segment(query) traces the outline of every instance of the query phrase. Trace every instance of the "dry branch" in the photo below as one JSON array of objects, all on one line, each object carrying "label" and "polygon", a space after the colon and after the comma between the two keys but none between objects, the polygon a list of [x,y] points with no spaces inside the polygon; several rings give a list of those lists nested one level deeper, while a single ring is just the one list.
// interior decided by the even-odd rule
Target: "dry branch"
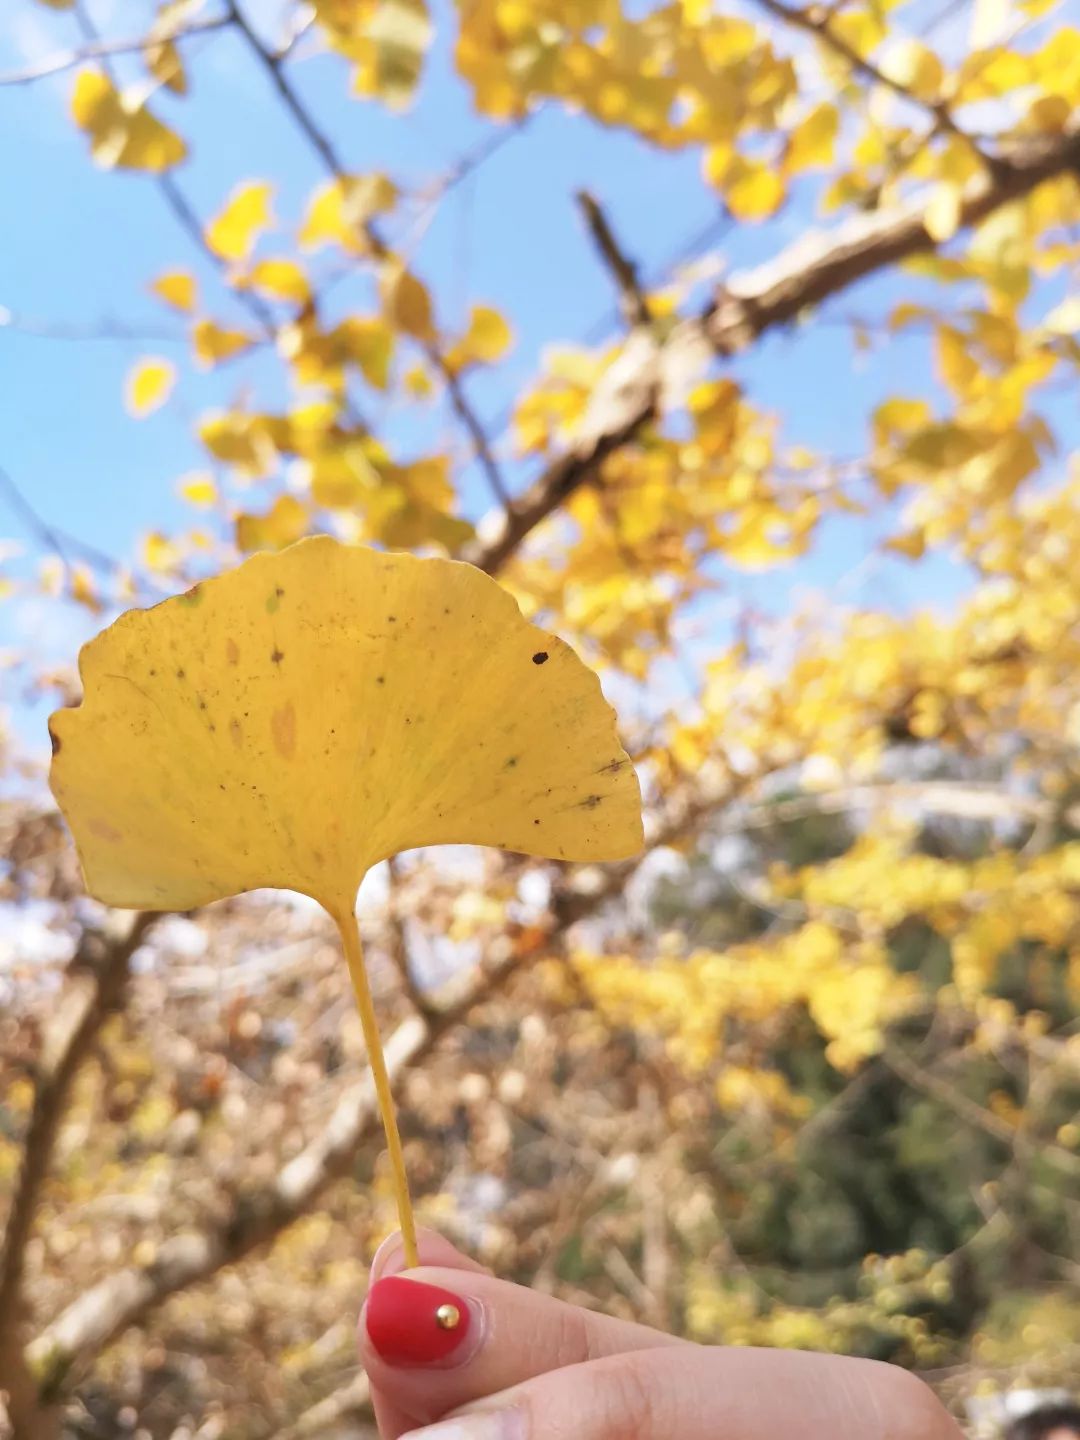
[{"label": "dry branch", "polygon": [[[892,210],[852,217],[830,232],[809,233],[762,267],[731,277],[698,321],[676,329],[662,349],[641,347],[637,385],[626,383],[602,415],[590,405],[590,418],[597,420],[569,451],[553,460],[528,490],[502,511],[492,512],[462,557],[492,572],[511,559],[528,535],[582,485],[595,479],[605,458],[632,441],[656,414],[663,353],[693,338],[693,329],[721,356],[733,356],[769,331],[793,321],[809,309],[846,292],[850,287],[907,259],[939,248],[924,224],[928,198],[923,194]],[[972,226],[1006,204],[1027,195],[1046,180],[1080,170],[1080,128],[1068,133],[1024,143],[1001,155],[992,174],[972,182],[960,204],[960,226]]]}]

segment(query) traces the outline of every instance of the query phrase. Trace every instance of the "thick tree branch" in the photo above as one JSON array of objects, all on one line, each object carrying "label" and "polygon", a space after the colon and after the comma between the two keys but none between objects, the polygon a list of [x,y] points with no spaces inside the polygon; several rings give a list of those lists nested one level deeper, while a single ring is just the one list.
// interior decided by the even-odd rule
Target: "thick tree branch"
[{"label": "thick tree branch", "polygon": [[[365,1375],[359,1373],[351,1380],[305,1411],[292,1423],[274,1435],[273,1440],[323,1440],[327,1435],[338,1434],[341,1422],[361,1414],[370,1404],[370,1385]],[[373,1426],[363,1432],[365,1439],[378,1440],[377,1433]]]},{"label": "thick tree branch", "polygon": [[107,1016],[117,1008],[128,975],[130,958],[158,916],[141,913],[119,920],[119,932],[85,931],[69,968],[69,982],[44,1037],[36,1075],[33,1107],[22,1147],[22,1163],[0,1250],[0,1326],[10,1324],[18,1314],[27,1243],[31,1235],[41,1190],[50,1168],[53,1152],[75,1078]]},{"label": "thick tree branch", "polygon": [[[796,319],[803,311],[843,293],[852,286],[911,257],[939,247],[923,223],[928,199],[923,195],[898,208],[868,216],[856,215],[830,232],[807,235],[765,265],[732,277],[696,323],[702,337],[722,356],[733,356],[769,331]],[[554,460],[529,489],[503,512],[494,512],[481,526],[476,543],[467,548],[463,557],[489,571],[505,565],[536,526],[559,508],[579,486],[594,479],[606,457],[632,441],[657,412],[658,370],[674,346],[693,338],[680,326],[659,352],[641,349],[636,386],[625,384],[622,405],[612,406],[604,424],[590,425],[570,451]],[[1080,170],[1080,129],[1068,133],[1023,143],[1000,157],[993,173],[971,183],[961,203],[959,221],[963,228],[977,223],[1008,203],[1027,195],[1048,179]]]}]

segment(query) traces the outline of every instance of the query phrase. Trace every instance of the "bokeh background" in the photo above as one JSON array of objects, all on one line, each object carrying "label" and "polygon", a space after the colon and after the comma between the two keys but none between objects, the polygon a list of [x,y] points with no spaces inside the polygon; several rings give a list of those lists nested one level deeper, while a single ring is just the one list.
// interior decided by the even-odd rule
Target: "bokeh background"
[{"label": "bokeh background", "polygon": [[181,917],[109,913],[87,896],[47,787],[47,712],[78,700],[77,647],[123,608],[153,603],[251,554],[316,533],[480,564],[598,670],[643,783],[648,844],[631,864],[580,868],[461,848],[410,852],[367,877],[358,907],[420,1216],[509,1278],[709,1342],[820,1347],[894,1361],[922,1373],[973,1434],[993,1435],[1006,1391],[1074,1388],[1080,1354],[1080,536],[1080,341],[1080,28],[1066,0],[680,0],[313,0],[8,0],[0,32],[0,661],[4,695],[0,805],[0,1434],[7,1440],[333,1440],[374,1434],[352,1337],[372,1252],[396,1220],[358,1022],[331,922],[298,896],[260,892]]}]

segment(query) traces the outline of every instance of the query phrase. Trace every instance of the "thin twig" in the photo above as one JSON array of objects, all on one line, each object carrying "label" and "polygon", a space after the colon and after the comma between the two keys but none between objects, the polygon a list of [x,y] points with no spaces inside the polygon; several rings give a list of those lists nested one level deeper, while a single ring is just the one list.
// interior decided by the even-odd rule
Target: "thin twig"
[{"label": "thin twig", "polygon": [[627,256],[619,244],[609,222],[596,198],[586,190],[579,190],[575,197],[581,209],[589,232],[603,261],[613,276],[620,295],[621,309],[626,323],[631,326],[646,326],[651,319],[648,303],[640,282],[637,265]]},{"label": "thin twig", "polygon": [[165,39],[175,43],[197,35],[223,29],[231,23],[228,16],[221,16],[194,22],[177,31],[111,41],[94,38],[79,48],[56,53],[22,70],[0,73],[0,87],[22,85],[46,78],[95,59],[141,52]]},{"label": "thin twig", "polygon": [[401,870],[399,857],[391,857],[387,860],[388,892],[386,904],[386,918],[388,934],[388,950],[402,985],[413,1007],[428,1020],[434,1013],[434,1006],[417,983],[413,974],[404,919],[401,913],[400,891],[401,887]]},{"label": "thin twig", "polygon": [[131,342],[151,344],[188,344],[188,336],[173,328],[158,328],[151,324],[140,325],[104,318],[97,321],[77,323],[43,321],[18,315],[4,307],[0,307],[0,329],[32,337],[52,340],[79,341]]},{"label": "thin twig", "polygon": [[[284,103],[332,178],[343,180],[348,179],[349,169],[329,138],[315,122],[286,75],[281,56],[269,51],[252,28],[236,0],[226,0],[230,17],[265,70]],[[462,379],[448,362],[435,341],[421,341],[422,348],[428,360],[438,371],[445,384],[451,407],[469,434],[475,455],[483,471],[497,503],[505,508],[510,502],[509,492],[493,454],[485,429],[468,400]],[[386,259],[392,252],[390,246],[373,220],[369,218],[362,227],[376,259]]]},{"label": "thin twig", "polygon": [[993,170],[997,160],[984,154],[973,138],[958,125],[945,102],[922,99],[901,82],[896,81],[853,48],[846,39],[831,27],[828,15],[819,15],[814,8],[803,9],[785,4],[780,0],[756,0],[757,4],[775,18],[816,37],[849,65],[852,70],[873,83],[889,89],[909,103],[926,111],[933,117],[936,129],[949,133],[967,143],[988,169]]},{"label": "thin twig", "polygon": [[[202,225],[171,173],[165,172],[157,177],[158,189],[181,226],[196,246],[219,270],[223,269],[223,261],[207,243]],[[250,290],[237,291],[237,299],[263,328],[266,338],[271,339],[276,335],[277,327],[275,318],[269,307]],[[102,43],[93,21],[81,0],[75,0],[72,12],[81,31],[89,43],[98,45]],[[217,28],[236,23],[231,11],[220,19]],[[102,67],[116,84],[115,74],[106,59]]]}]

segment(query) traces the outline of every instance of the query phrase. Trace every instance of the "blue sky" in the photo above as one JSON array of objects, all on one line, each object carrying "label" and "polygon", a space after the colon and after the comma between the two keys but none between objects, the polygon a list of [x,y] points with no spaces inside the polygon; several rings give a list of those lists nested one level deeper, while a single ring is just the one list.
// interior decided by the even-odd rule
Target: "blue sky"
[{"label": "blue sky", "polygon": [[[206,464],[191,428],[197,415],[247,390],[262,404],[282,398],[280,361],[260,355],[206,375],[187,364],[181,326],[145,289],[154,274],[180,265],[195,270],[215,317],[242,320],[243,314],[179,227],[149,178],[97,171],[67,113],[74,71],[30,85],[0,88],[0,192],[5,196],[0,298],[17,323],[0,329],[0,463],[45,518],[114,555],[131,557],[143,532],[191,523],[191,511],[174,496],[177,476]],[[631,138],[550,107],[499,149],[444,201],[415,251],[415,265],[434,290],[440,321],[460,324],[471,300],[493,303],[509,314],[518,342],[507,363],[469,383],[477,411],[493,424],[536,368],[544,345],[617,333],[611,284],[587,241],[572,196],[583,185],[600,198],[625,245],[651,279],[703,232],[723,229],[719,200],[701,178],[697,153],[656,154]],[[240,178],[267,177],[278,183],[277,214],[293,226],[321,172],[307,144],[277,102],[239,37],[223,31],[187,44],[193,92],[186,100],[158,94],[154,108],[186,136],[192,157],[175,175],[192,205],[205,219]],[[843,325],[812,325],[802,332],[772,337],[733,367],[755,401],[784,415],[784,438],[839,456],[859,454],[869,409],[884,393],[935,394],[923,339],[901,340],[875,355],[856,357]],[[404,116],[349,97],[346,66],[336,57],[313,54],[291,68],[298,90],[353,170],[385,169],[401,183],[421,190],[495,131],[473,113],[469,93],[453,72],[447,10],[439,0],[437,38],[419,103]],[[860,521],[832,524],[813,554],[781,577],[732,577],[735,591],[774,611],[804,587],[829,588],[858,565],[880,523]],[[79,43],[73,19],[30,0],[9,0],[0,37],[0,72]],[[0,644],[69,656],[92,621],[26,601],[0,608]],[[150,352],[180,361],[184,378],[167,408],[141,423],[128,418],[122,406],[122,379],[134,359]],[[719,242],[731,270],[761,263],[797,236],[811,218],[806,195],[797,195],[774,222],[727,231]],[[866,575],[874,603],[900,607],[954,594],[961,579],[945,559],[917,575],[903,562],[890,562]],[[149,342],[59,339],[26,334],[18,325],[96,325],[107,318],[154,336]],[[153,7],[140,0],[88,0],[88,10],[108,36],[140,34]],[[844,296],[836,312],[880,314],[888,302],[921,290],[915,282],[896,277]],[[405,448],[429,442],[430,419],[390,415],[388,426]],[[247,11],[273,38],[282,10],[277,0],[248,0]],[[487,504],[480,480],[469,472],[464,481],[465,509],[476,516]],[[0,535],[28,539],[17,518],[0,502]],[[342,306],[362,296],[362,283],[347,282],[337,293]],[[525,484],[536,465],[509,463],[514,484]],[[138,59],[120,62],[126,78],[141,73]],[[288,248],[281,234],[264,247],[272,253]],[[844,596],[850,604],[867,598],[857,585]]]}]

